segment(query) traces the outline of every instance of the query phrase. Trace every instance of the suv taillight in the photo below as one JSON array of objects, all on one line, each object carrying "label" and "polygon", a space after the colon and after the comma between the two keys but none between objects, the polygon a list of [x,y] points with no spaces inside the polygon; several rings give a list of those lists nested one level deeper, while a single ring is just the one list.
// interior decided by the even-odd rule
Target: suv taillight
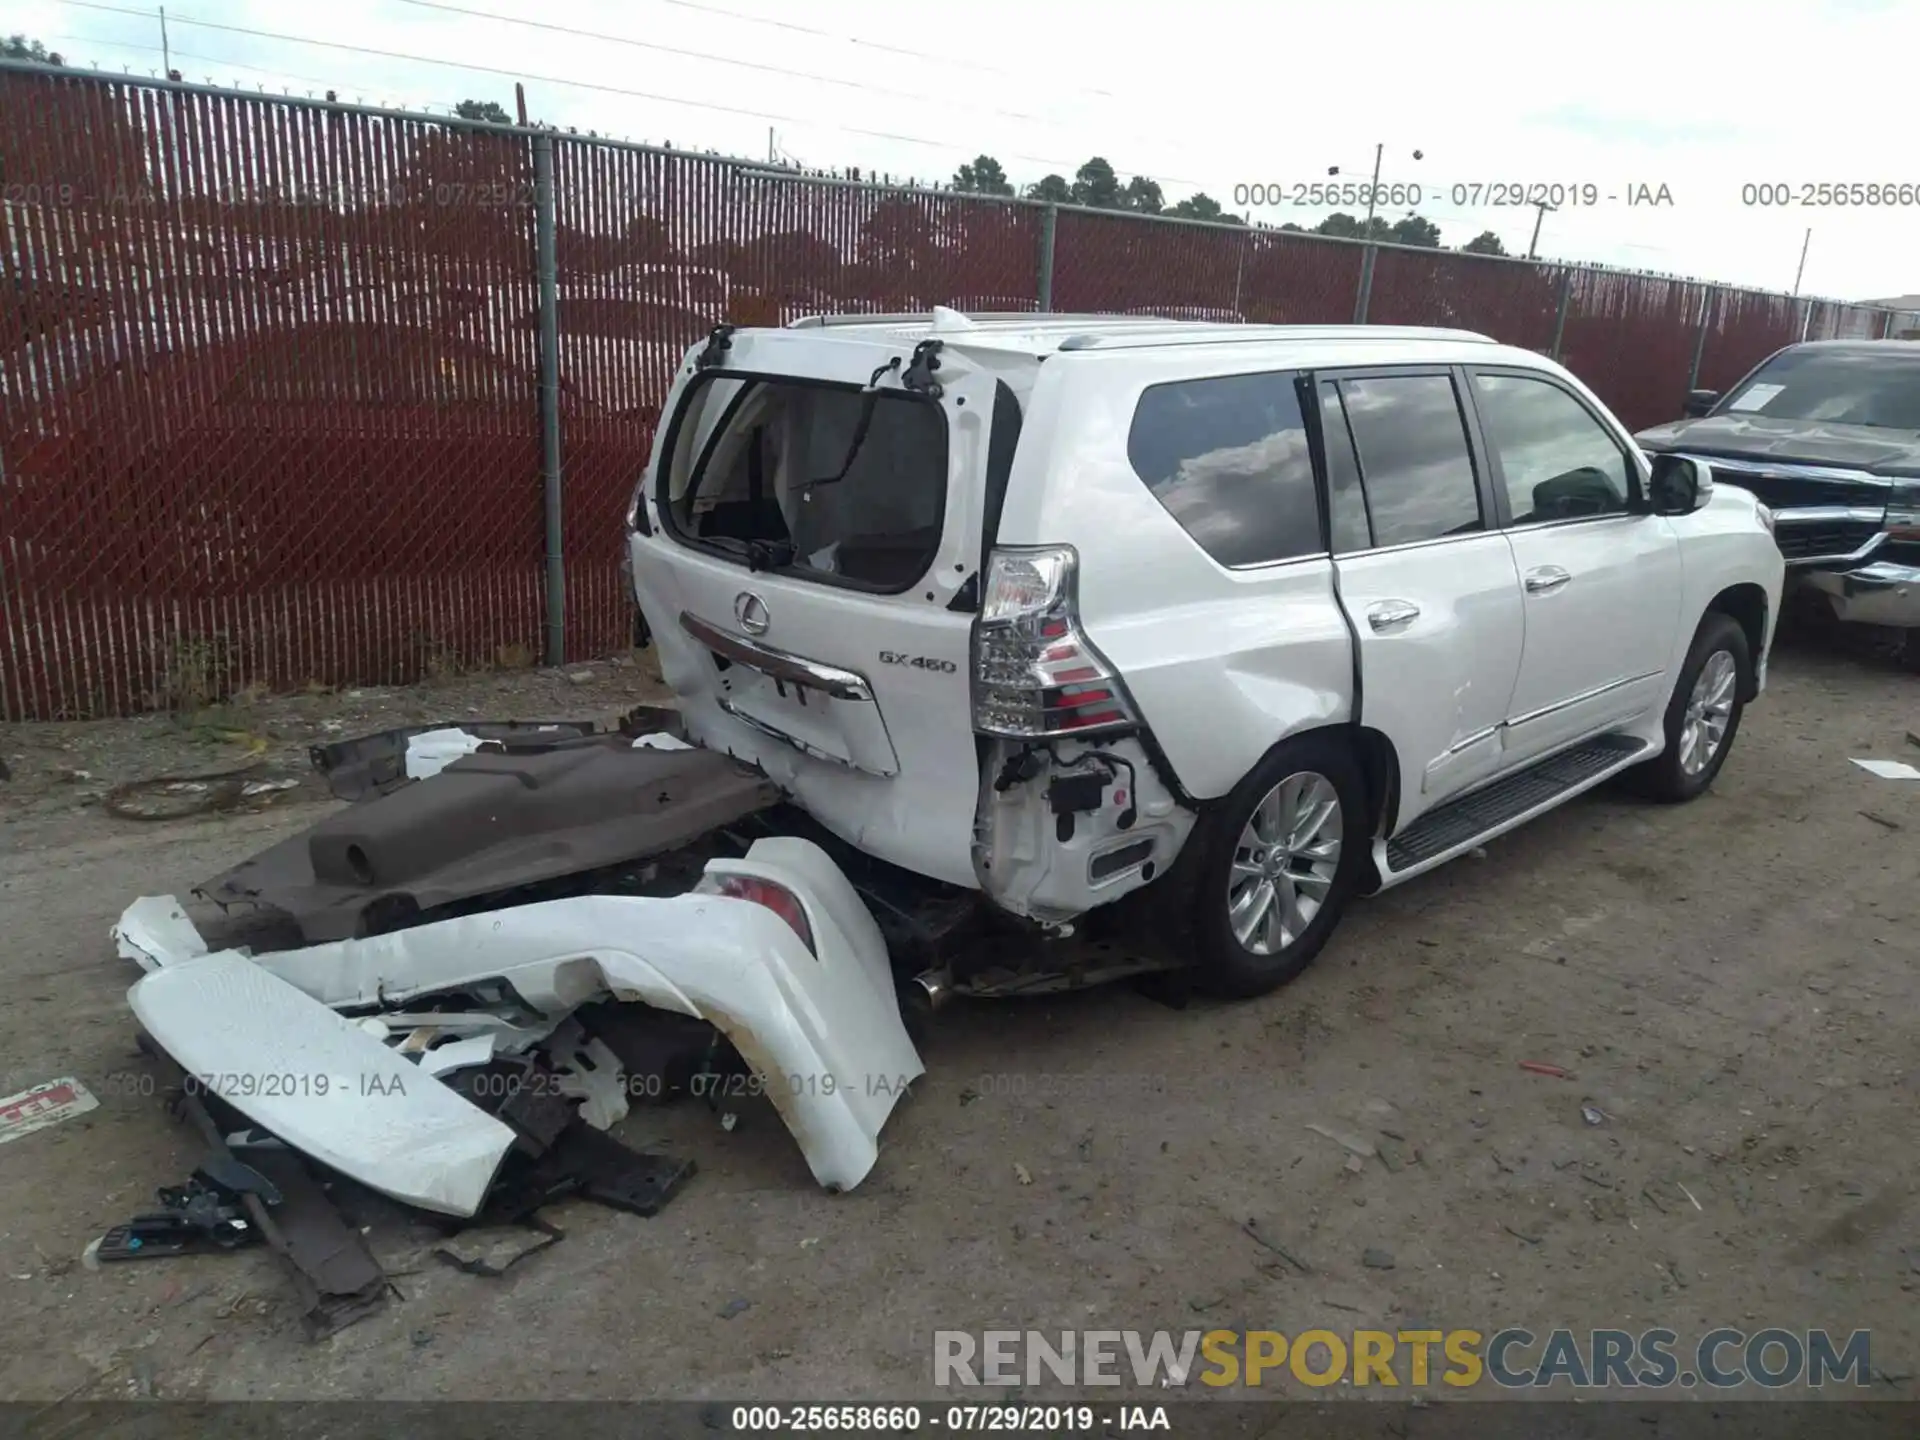
[{"label": "suv taillight", "polygon": [[973,725],[978,733],[1015,739],[1084,734],[1133,726],[1137,720],[1113,671],[1079,629],[1075,598],[1076,552],[1069,546],[996,549],[990,555],[980,612],[974,628],[972,693]]},{"label": "suv taillight", "polygon": [[768,909],[788,924],[810,952],[817,954],[812,930],[803,904],[794,893],[782,886],[760,877],[734,872],[707,872],[693,888],[695,892],[746,900]]}]

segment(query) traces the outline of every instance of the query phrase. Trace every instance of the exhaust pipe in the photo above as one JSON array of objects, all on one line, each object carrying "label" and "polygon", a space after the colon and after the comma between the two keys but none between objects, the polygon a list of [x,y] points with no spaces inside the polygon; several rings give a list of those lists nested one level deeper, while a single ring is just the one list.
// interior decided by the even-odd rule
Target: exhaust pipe
[{"label": "exhaust pipe", "polygon": [[949,971],[943,968],[925,971],[915,977],[914,983],[920,988],[922,1001],[927,1012],[935,1012],[944,1007],[953,995],[952,978]]}]

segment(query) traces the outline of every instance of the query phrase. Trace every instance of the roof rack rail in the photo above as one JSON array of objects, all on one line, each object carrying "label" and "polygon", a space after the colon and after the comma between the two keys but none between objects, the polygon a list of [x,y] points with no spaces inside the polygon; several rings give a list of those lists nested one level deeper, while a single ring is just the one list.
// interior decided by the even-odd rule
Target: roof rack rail
[{"label": "roof rack rail", "polygon": [[[931,321],[932,310],[925,311],[854,314],[811,315],[799,317],[787,323],[786,328],[808,328]],[[1037,311],[1002,311],[962,312],[972,322],[1067,322],[1082,323],[1134,317],[1124,317],[1094,313],[1068,313]]]},{"label": "roof rack rail", "polygon": [[1119,334],[1077,333],[1062,339],[1057,348],[1064,352],[1103,348],[1143,348],[1147,346],[1251,343],[1282,341],[1325,341],[1361,339],[1418,340],[1496,344],[1494,338],[1477,332],[1442,328],[1363,325],[1287,326],[1221,324],[1216,326],[1188,322],[1173,333],[1126,330]]}]

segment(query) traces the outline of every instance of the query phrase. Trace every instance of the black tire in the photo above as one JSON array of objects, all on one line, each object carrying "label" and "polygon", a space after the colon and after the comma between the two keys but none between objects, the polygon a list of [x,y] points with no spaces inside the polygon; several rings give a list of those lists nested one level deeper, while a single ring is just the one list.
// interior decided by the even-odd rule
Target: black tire
[{"label": "black tire", "polygon": [[[1694,799],[1710,787],[1733,747],[1752,685],[1752,661],[1746,632],[1730,615],[1709,611],[1703,618],[1678,677],[1664,717],[1666,747],[1661,755],[1627,772],[1624,778],[1632,791],[1660,803],[1681,803]],[[1730,654],[1736,671],[1731,710],[1717,748],[1703,768],[1689,773],[1682,752],[1683,733],[1695,685],[1712,656],[1722,652]]]},{"label": "black tire", "polygon": [[[1300,975],[1325,944],[1359,882],[1372,838],[1364,778],[1350,746],[1338,735],[1319,733],[1287,741],[1268,754],[1200,824],[1198,860],[1188,901],[1195,951],[1195,979],[1207,992],[1229,998],[1251,998],[1271,991]],[[1299,774],[1323,776],[1338,798],[1341,829],[1340,846],[1328,889],[1302,931],[1268,954],[1247,946],[1236,936],[1229,914],[1230,889],[1239,841],[1257,806],[1282,782]]]}]

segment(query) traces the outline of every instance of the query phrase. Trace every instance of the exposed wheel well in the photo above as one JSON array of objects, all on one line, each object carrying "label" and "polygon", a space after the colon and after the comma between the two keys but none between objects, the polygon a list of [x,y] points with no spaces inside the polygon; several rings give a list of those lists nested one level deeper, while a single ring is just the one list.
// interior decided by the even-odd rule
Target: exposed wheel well
[{"label": "exposed wheel well", "polygon": [[1765,592],[1758,584],[1741,583],[1723,589],[1708,603],[1707,612],[1727,614],[1740,625],[1747,638],[1750,656],[1755,663],[1750,669],[1745,682],[1747,692],[1740,697],[1747,702],[1757,697],[1757,663],[1764,647],[1768,617],[1768,606]]},{"label": "exposed wheel well", "polygon": [[1397,812],[1399,767],[1396,752],[1389,738],[1382,732],[1363,725],[1334,724],[1301,731],[1287,737],[1290,741],[1304,734],[1331,733],[1343,736],[1352,746],[1365,778],[1367,789],[1368,817],[1376,834],[1388,834]]}]

